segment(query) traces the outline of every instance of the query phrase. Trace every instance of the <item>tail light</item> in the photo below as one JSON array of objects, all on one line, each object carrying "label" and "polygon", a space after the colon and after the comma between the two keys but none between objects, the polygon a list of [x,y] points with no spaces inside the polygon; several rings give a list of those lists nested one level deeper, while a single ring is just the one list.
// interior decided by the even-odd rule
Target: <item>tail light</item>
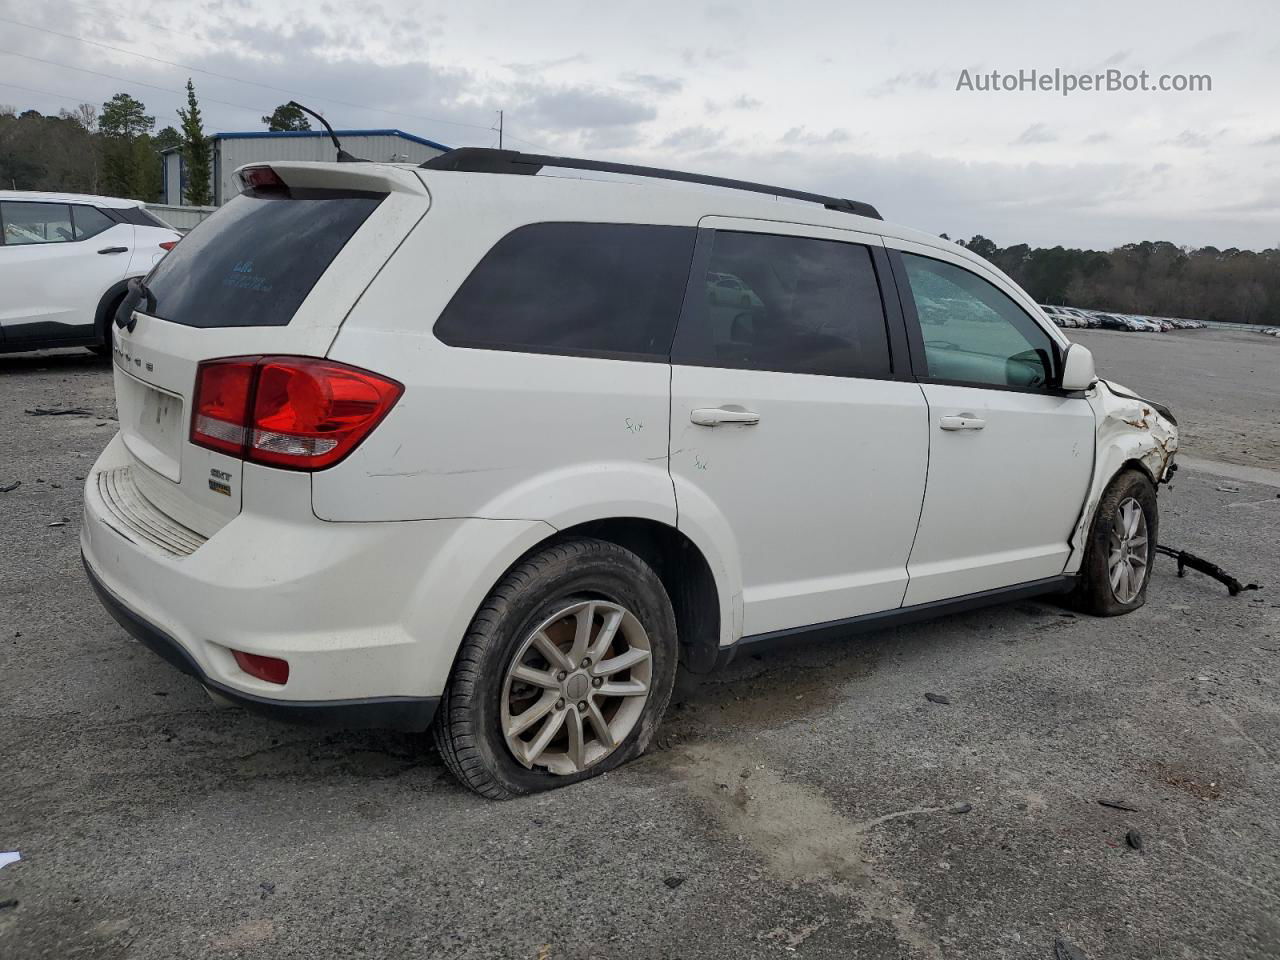
[{"label": "tail light", "polygon": [[192,443],[250,461],[288,469],[317,470],[336,464],[352,452],[392,408],[404,390],[400,383],[365,370],[332,361],[301,357],[253,356],[204,361],[197,369],[190,437]]},{"label": "tail light", "polygon": [[159,243],[159,245],[162,249],[166,251],[170,251],[177,245],[178,241],[164,241]]}]

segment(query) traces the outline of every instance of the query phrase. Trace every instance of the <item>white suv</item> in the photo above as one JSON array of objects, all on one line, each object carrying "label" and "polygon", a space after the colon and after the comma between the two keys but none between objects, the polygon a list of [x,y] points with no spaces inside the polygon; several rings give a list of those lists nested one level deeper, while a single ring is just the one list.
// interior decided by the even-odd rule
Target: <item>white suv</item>
[{"label": "white suv", "polygon": [[82,545],[87,570],[105,605],[128,630],[218,696],[286,717],[434,732],[443,756],[462,782],[489,797],[508,797],[593,776],[643,752],[666,708],[677,667],[703,673],[749,645],[852,632],[1010,599],[1072,591],[1079,607],[1106,615],[1142,605],[1156,538],[1156,485],[1169,476],[1178,436],[1168,412],[1094,376],[1090,353],[1065,339],[1024,292],[989,264],[948,241],[887,224],[866,204],[665,171],[468,148],[423,164],[289,163],[241,169],[245,191],[189,234],[117,315],[115,381],[121,428],[87,478]]},{"label": "white suv", "polygon": [[104,353],[111,349],[110,322],[125,294],[128,279],[145,275],[182,236],[146,210],[141,202],[129,199],[18,191],[0,191],[0,353],[55,347],[87,346]]}]

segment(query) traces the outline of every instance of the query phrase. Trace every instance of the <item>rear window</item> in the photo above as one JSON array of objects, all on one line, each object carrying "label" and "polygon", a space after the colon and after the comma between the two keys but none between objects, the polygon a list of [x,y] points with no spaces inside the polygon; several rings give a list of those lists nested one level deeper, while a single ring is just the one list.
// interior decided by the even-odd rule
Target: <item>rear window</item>
[{"label": "rear window", "polygon": [[311,190],[245,192],[193,229],[158,265],[146,282],[156,299],[155,315],[166,320],[200,328],[286,325],[328,266],[386,195],[382,194]]},{"label": "rear window", "polygon": [[552,222],[520,227],[500,240],[469,275],[435,324],[436,337],[453,346],[646,360],[667,358],[687,283],[695,236],[694,228],[656,225]]}]

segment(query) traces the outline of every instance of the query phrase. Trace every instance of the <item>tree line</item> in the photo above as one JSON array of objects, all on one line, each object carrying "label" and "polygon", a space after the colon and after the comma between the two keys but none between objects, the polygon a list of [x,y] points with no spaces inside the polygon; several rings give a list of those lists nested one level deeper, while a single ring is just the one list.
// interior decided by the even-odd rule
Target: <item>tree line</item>
[{"label": "tree line", "polygon": [[[145,104],[127,93],[117,93],[99,107],[85,102],[73,110],[62,109],[56,116],[0,104],[0,189],[82,193],[131,198],[153,203],[163,200],[162,151],[179,147],[185,167],[183,193],[186,204],[201,206],[212,203],[212,145],[203,128],[203,119],[193,84],[187,80],[187,106],[176,111],[178,123],[156,130],[156,116],[147,113]],[[261,120],[272,130],[310,130],[310,125],[302,111],[285,104]]]},{"label": "tree line", "polygon": [[1003,270],[1041,304],[1052,304],[1131,314],[1257,324],[1280,325],[1280,248],[1256,251],[1208,246],[1194,249],[1162,241],[1127,244],[1106,252],[1061,247],[1033,248],[1023,243],[1003,248],[984,236],[978,235],[958,243]]}]

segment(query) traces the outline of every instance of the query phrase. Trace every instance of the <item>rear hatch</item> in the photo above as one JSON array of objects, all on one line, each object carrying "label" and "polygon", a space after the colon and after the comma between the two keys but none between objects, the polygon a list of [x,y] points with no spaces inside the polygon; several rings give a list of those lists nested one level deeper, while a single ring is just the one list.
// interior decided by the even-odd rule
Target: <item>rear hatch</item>
[{"label": "rear hatch", "polygon": [[145,282],[153,299],[133,312],[133,329],[113,327],[114,378],[121,435],[131,457],[127,482],[162,513],[206,538],[242,510],[242,460],[189,442],[194,385],[199,362],[215,358],[260,355],[325,356],[341,323],[383,264],[428,209],[429,197],[421,181],[407,169],[381,164],[279,163],[248,168],[258,185],[239,195],[194,229],[156,266]]}]

